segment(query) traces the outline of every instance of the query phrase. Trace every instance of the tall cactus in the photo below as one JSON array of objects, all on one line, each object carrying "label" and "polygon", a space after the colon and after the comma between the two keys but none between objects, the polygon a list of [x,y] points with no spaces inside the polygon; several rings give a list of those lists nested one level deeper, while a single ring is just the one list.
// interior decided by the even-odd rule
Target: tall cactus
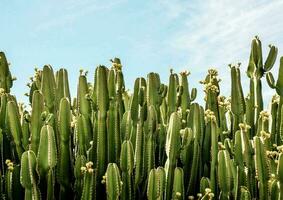
[{"label": "tall cactus", "polygon": [[31,150],[34,150],[32,151],[37,152],[38,150],[39,141],[40,137],[40,132],[43,124],[42,113],[44,109],[44,103],[43,96],[39,90],[35,90],[33,93],[32,102],[31,125]]},{"label": "tall cactus", "polygon": [[[46,181],[42,181],[42,186],[44,190],[47,190],[42,194],[46,194],[47,199],[54,199],[54,195],[55,173],[55,169],[54,169],[57,163],[57,150],[55,138],[55,134],[53,128],[49,125],[47,124],[42,127],[41,131],[41,135],[38,149],[37,160],[37,166],[41,179]],[[44,188],[44,187],[46,183],[46,188]]]},{"label": "tall cactus", "polygon": [[14,144],[15,144],[16,148],[17,155],[19,159],[20,159],[24,150],[22,144],[22,131],[20,122],[20,118],[19,114],[18,107],[14,101],[9,101],[7,105],[8,121],[9,129],[10,129]]},{"label": "tall cactus", "polygon": [[166,175],[167,179],[166,190],[166,198],[170,198],[172,196],[172,192],[174,177],[174,171],[177,164],[177,160],[179,156],[181,147],[180,128],[181,130],[181,120],[177,112],[173,112],[170,117],[166,141],[166,150],[167,160],[165,166]]},{"label": "tall cactus", "polygon": [[166,177],[164,168],[160,167],[156,168],[158,169],[152,169],[149,174],[148,180],[147,191],[147,198],[150,200],[163,200],[164,198],[165,193]]},{"label": "tall cactus", "polygon": [[256,136],[254,137],[255,147],[255,166],[257,171],[257,175],[259,183],[259,195],[260,199],[269,199],[268,186],[268,180],[270,176],[269,171],[269,167],[268,160],[266,154],[264,145],[262,142],[260,137]]},{"label": "tall cactus", "polygon": [[38,186],[38,177],[36,167],[37,164],[36,157],[35,153],[31,150],[28,150],[22,154],[21,163],[20,177],[21,184],[25,189],[25,200],[31,199],[33,200],[37,200],[41,199],[40,192]]},{"label": "tall cactus", "polygon": [[0,88],[3,88],[6,93],[10,93],[10,89],[13,85],[13,79],[11,75],[11,73],[9,69],[9,65],[8,63],[5,55],[4,52],[0,52]]},{"label": "tall cactus", "polygon": [[122,183],[123,181],[121,198],[123,200],[129,200],[134,199],[133,182],[133,178],[134,158],[134,153],[132,143],[129,141],[124,141],[121,148],[120,165],[120,166],[122,173]]},{"label": "tall cactus", "polygon": [[70,150],[71,128],[71,118],[70,103],[67,97],[65,97],[61,99],[59,109],[58,123],[59,127],[58,130],[60,137],[59,154],[57,173],[58,181],[60,184],[60,193],[61,198],[66,198],[70,192],[71,186],[70,181],[71,183],[71,179],[70,175],[72,174],[72,154]]},{"label": "tall cactus", "polygon": [[[10,93],[13,81],[5,55],[0,51],[0,199],[69,199],[140,199],[197,199],[201,200],[216,199],[282,199],[283,191],[283,155],[283,56],[280,60],[278,76],[276,81],[271,71],[275,63],[278,51],[277,47],[271,45],[267,58],[263,61],[261,42],[257,37],[253,39],[247,73],[250,83],[247,95],[242,86],[241,74],[239,65],[230,65],[231,81],[231,94],[228,98],[221,94],[220,80],[216,69],[209,69],[204,81],[204,106],[195,101],[197,93],[195,87],[189,92],[188,72],[175,73],[171,69],[168,83],[163,83],[159,74],[152,72],[145,77],[136,78],[132,91],[126,89],[120,58],[110,59],[112,64],[109,68],[99,65],[95,70],[93,84],[87,80],[87,72],[80,70],[76,98],[71,98],[67,69],[60,69],[54,74],[52,67],[46,64],[42,69],[35,69],[35,75],[30,79],[28,97],[30,108],[21,103]],[[266,75],[267,84],[278,93],[272,98],[270,109],[265,111],[261,80]]]},{"label": "tall cactus", "polygon": [[110,200],[115,200],[119,199],[120,196],[122,191],[122,183],[120,174],[118,166],[114,163],[109,163],[106,171],[105,178],[106,187],[107,199]]}]

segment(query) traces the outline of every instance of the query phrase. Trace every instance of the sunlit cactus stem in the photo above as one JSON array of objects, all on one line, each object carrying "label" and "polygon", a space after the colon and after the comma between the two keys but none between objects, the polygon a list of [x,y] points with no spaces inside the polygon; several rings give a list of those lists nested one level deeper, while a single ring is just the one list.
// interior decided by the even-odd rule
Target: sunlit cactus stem
[{"label": "sunlit cactus stem", "polygon": [[231,68],[231,109],[233,116],[232,127],[231,127],[233,135],[239,128],[238,124],[243,122],[243,120],[244,114],[246,110],[246,104],[245,106],[244,96],[241,83],[240,71],[239,66],[230,66]]},{"label": "sunlit cactus stem", "polygon": [[31,150],[34,150],[32,151],[37,152],[40,138],[40,134],[41,128],[43,124],[42,113],[44,109],[44,102],[42,93],[38,90],[35,90],[33,93],[32,102],[31,121]]},{"label": "sunlit cactus stem", "polygon": [[64,198],[68,197],[68,193],[70,193],[71,186],[70,181],[71,183],[72,167],[72,161],[71,163],[72,155],[72,151],[70,151],[71,127],[71,118],[70,103],[67,97],[65,97],[61,99],[59,108],[58,125],[59,125],[58,130],[60,136],[59,155],[57,173],[58,181],[60,184],[60,198]]},{"label": "sunlit cactus stem", "polygon": [[36,169],[36,157],[35,153],[31,150],[30,150],[23,152],[21,159],[21,163],[20,178],[21,184],[25,189],[25,200],[30,200],[30,199],[34,200],[38,200],[41,199],[40,194],[40,192],[38,186],[38,177]]},{"label": "sunlit cactus stem", "polygon": [[177,158],[179,157],[181,145],[180,131],[181,127],[181,120],[177,112],[173,112],[170,117],[168,131],[167,130],[166,146],[166,150],[167,160],[165,164],[165,168],[167,180],[166,189],[166,198],[168,198],[172,197],[172,193],[174,177],[174,172],[177,162]]},{"label": "sunlit cactus stem", "polygon": [[133,178],[134,158],[134,153],[132,143],[129,141],[124,141],[121,147],[120,166],[122,173],[122,181],[123,183],[122,188],[121,199],[124,200],[129,200],[134,199],[135,195],[134,194],[133,186],[134,186],[133,182]]},{"label": "sunlit cactus stem", "polygon": [[14,144],[15,144],[18,159],[20,159],[24,150],[22,144],[22,131],[20,121],[20,117],[17,104],[13,101],[9,101],[7,105],[8,121],[9,129],[10,129]]},{"label": "sunlit cactus stem", "polygon": [[107,168],[105,176],[103,178],[103,182],[105,182],[106,186],[106,192],[107,200],[118,200],[121,194],[122,190],[122,183],[120,174],[118,166],[114,163],[109,163]]},{"label": "sunlit cactus stem", "polygon": [[255,146],[255,165],[257,172],[258,179],[259,185],[259,198],[262,199],[269,199],[268,194],[268,180],[270,176],[269,171],[269,167],[268,160],[266,154],[264,145],[262,142],[260,137],[255,136],[254,138]]},{"label": "sunlit cactus stem", "polygon": [[12,78],[8,63],[5,55],[4,52],[0,52],[0,88],[5,89],[3,90],[7,93],[10,93],[10,89],[13,85],[13,78]]},{"label": "sunlit cactus stem", "polygon": [[82,174],[84,174],[83,186],[82,197],[81,195],[81,200],[91,200],[96,199],[96,190],[95,185],[96,187],[95,173],[96,175],[95,169],[93,169],[93,163],[91,162],[87,162],[85,166],[81,167]]}]

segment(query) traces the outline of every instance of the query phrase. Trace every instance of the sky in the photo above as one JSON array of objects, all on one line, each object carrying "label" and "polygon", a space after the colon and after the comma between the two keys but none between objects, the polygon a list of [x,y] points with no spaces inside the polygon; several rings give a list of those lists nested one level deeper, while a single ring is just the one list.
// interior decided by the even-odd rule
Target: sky
[{"label": "sky", "polygon": [[[20,101],[27,102],[27,98],[23,95],[28,91],[27,82],[34,73],[34,68],[49,64],[56,70],[65,67],[68,71],[72,96],[75,96],[78,76],[81,68],[89,71],[88,80],[92,82],[95,67],[100,64],[110,66],[109,58],[119,57],[122,61],[126,87],[132,91],[135,78],[146,75],[152,71],[160,74],[162,82],[167,83],[171,68],[178,73],[185,70],[192,72],[189,78],[190,88],[194,87],[198,88],[198,100],[203,102],[203,87],[198,81],[203,80],[209,68],[216,68],[222,80],[220,84],[222,94],[230,96],[230,72],[228,64],[242,62],[241,69],[245,96],[247,94],[248,80],[245,73],[249,56],[251,39],[256,35],[261,39],[264,59],[266,58],[269,44],[273,44],[279,48],[278,55],[283,55],[283,0],[239,0],[235,1],[225,0],[153,0],[136,1],[124,0],[107,0],[103,1],[95,0],[49,0],[45,1],[31,0],[27,1],[17,0],[0,0],[1,15],[0,51],[4,51],[11,65],[12,74],[17,77],[12,91]],[[267,102],[274,91],[266,88],[266,81],[264,80],[264,94]],[[273,70],[276,79],[278,72],[278,58]]]}]

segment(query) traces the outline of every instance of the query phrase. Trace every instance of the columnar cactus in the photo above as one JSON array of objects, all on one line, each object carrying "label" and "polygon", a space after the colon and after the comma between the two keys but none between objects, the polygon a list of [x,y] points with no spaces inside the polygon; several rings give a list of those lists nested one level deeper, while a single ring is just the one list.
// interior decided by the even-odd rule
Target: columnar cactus
[{"label": "columnar cactus", "polygon": [[133,182],[133,178],[134,158],[134,153],[132,143],[128,140],[129,141],[124,141],[121,148],[120,165],[120,166],[122,173],[122,183],[123,181],[121,198],[123,200],[129,200],[134,199]]},{"label": "columnar cactus", "polygon": [[254,140],[255,144],[255,166],[256,168],[259,185],[259,195],[260,199],[268,199],[268,179],[270,178],[269,169],[269,165],[268,160],[266,156],[265,148],[262,142],[260,137],[256,136],[255,136]]},{"label": "columnar cactus", "polygon": [[172,192],[174,177],[174,171],[177,164],[177,160],[179,156],[181,147],[180,128],[181,130],[181,120],[177,112],[173,112],[170,117],[168,131],[167,130],[166,146],[166,150],[167,160],[165,166],[166,175],[167,179],[166,190],[166,198],[170,198],[172,196]]},{"label": "columnar cactus", "polygon": [[164,199],[166,180],[166,176],[164,168],[160,167],[156,168],[158,169],[152,169],[149,174],[148,180],[147,191],[147,198],[150,200],[162,200]]},{"label": "columnar cactus", "polygon": [[4,52],[0,52],[0,88],[5,89],[3,90],[7,93],[10,93],[10,89],[13,85],[13,79],[11,75],[11,73],[9,69],[9,65],[8,63],[5,55]]},{"label": "columnar cactus", "polygon": [[[271,45],[267,59],[263,63],[261,43],[257,37],[253,40],[247,73],[251,85],[247,93],[243,90],[239,65],[230,65],[231,73],[231,97],[223,96],[217,70],[210,69],[202,84],[204,84],[205,102],[194,102],[198,91],[194,88],[189,92],[188,72],[184,71],[178,75],[171,70],[168,84],[164,83],[157,73],[151,72],[145,77],[136,78],[132,91],[126,89],[120,58],[114,58],[110,67],[99,65],[94,71],[94,83],[87,81],[87,72],[80,70],[76,97],[71,99],[67,69],[60,69],[54,74],[51,65],[46,65],[41,69],[35,69],[35,75],[30,79],[28,97],[31,108],[17,101],[16,97],[10,94],[13,81],[5,55],[0,51],[0,199],[74,199],[78,200],[103,199],[113,200],[124,199],[155,199],[159,200],[174,199],[197,199],[201,200],[214,199],[282,199],[283,193],[283,80],[283,56],[280,60],[278,79],[274,79],[271,70],[275,63],[278,51],[276,47]],[[277,94],[272,98],[270,110],[265,110],[261,79],[265,75],[267,82]]]},{"label": "columnar cactus", "polygon": [[35,153],[31,150],[27,150],[29,151],[24,152],[21,159],[21,163],[20,178],[21,184],[25,190],[25,200],[31,199],[34,200],[38,200],[42,197],[40,197],[40,192],[38,186],[38,177],[36,168],[36,164],[37,162]]},{"label": "columnar cactus", "polygon": [[105,178],[106,189],[107,197],[108,200],[115,200],[119,199],[120,196],[122,191],[122,183],[120,174],[118,166],[114,163],[109,163],[106,171]]}]

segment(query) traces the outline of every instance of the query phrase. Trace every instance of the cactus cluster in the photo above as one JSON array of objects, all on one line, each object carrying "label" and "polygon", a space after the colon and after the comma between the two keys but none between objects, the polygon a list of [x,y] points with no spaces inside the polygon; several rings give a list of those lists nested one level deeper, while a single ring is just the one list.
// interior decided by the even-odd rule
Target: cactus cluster
[{"label": "cactus cluster", "polygon": [[[271,46],[265,62],[263,60],[261,42],[257,36],[252,41],[249,64],[246,72],[250,82],[249,90],[245,95],[241,83],[240,64],[230,65],[231,77],[231,97],[221,96],[218,72],[211,68],[203,81],[205,96],[203,105],[196,102],[197,90],[189,88],[187,71],[177,74],[171,69],[168,84],[162,83],[158,74],[151,72],[145,77],[136,78],[132,92],[126,91],[120,59],[112,59],[110,67],[98,66],[95,71],[93,83],[87,79],[87,72],[80,70],[76,97],[71,98],[67,69],[61,69],[55,73],[50,65],[35,70],[35,75],[30,79],[28,96],[31,109],[20,103],[10,92],[14,79],[11,75],[5,54],[0,52],[0,199],[50,200],[57,199],[80,199],[84,200],[99,199],[117,200],[146,199],[152,200],[217,199],[259,199],[263,200],[283,199],[283,58],[281,56],[278,77],[276,82],[271,72],[277,56],[277,47]],[[276,93],[271,102],[270,110],[265,110],[262,92],[262,77],[266,77],[267,83]]]}]

